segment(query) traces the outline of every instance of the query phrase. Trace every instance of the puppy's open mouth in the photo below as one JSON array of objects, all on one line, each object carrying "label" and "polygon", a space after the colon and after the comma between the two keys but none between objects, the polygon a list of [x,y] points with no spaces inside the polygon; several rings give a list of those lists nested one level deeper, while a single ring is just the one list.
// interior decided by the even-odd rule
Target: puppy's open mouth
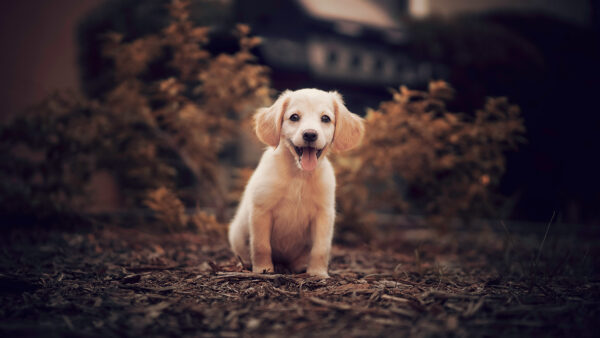
[{"label": "puppy's open mouth", "polygon": [[300,164],[303,170],[311,171],[315,169],[317,164],[317,159],[321,156],[323,149],[318,149],[311,147],[298,147],[294,146],[294,150],[299,157]]}]

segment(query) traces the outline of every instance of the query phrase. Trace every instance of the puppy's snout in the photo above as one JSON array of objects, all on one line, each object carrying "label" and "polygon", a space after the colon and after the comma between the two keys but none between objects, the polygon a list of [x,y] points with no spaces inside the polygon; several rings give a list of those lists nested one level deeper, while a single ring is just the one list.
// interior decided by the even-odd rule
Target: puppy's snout
[{"label": "puppy's snout", "polygon": [[318,136],[317,132],[316,131],[312,129],[308,129],[303,132],[303,139],[308,142],[312,142],[317,140]]}]

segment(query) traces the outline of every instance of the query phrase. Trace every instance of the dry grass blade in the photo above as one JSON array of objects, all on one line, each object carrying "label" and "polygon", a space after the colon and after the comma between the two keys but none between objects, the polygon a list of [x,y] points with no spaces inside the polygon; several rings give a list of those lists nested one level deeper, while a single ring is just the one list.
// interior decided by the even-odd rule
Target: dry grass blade
[{"label": "dry grass blade", "polygon": [[343,311],[347,311],[352,310],[352,306],[348,304],[340,303],[334,303],[315,297],[309,297],[308,299],[312,302],[318,305]]},{"label": "dry grass blade", "polygon": [[463,314],[464,319],[465,318],[469,318],[473,316],[481,309],[485,302],[486,297],[482,297],[475,303],[470,302],[466,310]]},{"label": "dry grass blade", "polygon": [[395,314],[397,314],[405,316],[411,318],[416,318],[418,315],[419,314],[414,311],[410,310],[401,308],[393,307],[388,309],[390,310],[389,311]]},{"label": "dry grass blade", "polygon": [[71,320],[67,316],[63,315],[62,317],[65,323],[69,328],[70,330],[74,330],[75,329],[73,325]]},{"label": "dry grass blade", "polygon": [[540,256],[543,249],[544,244],[546,240],[550,227],[555,217],[556,213],[554,210],[551,218],[547,225],[546,229],[542,242],[541,241],[540,246],[538,249],[538,253],[536,257],[535,264],[535,266],[537,266],[539,261]]},{"label": "dry grass blade", "polygon": [[270,288],[284,295],[291,296],[299,296],[299,292],[293,292],[289,291],[279,288],[273,286],[273,287]]},{"label": "dry grass blade", "polygon": [[410,302],[410,300],[405,298],[402,298],[385,294],[380,296],[382,297],[380,298],[385,299],[392,300],[396,302],[406,303]]}]

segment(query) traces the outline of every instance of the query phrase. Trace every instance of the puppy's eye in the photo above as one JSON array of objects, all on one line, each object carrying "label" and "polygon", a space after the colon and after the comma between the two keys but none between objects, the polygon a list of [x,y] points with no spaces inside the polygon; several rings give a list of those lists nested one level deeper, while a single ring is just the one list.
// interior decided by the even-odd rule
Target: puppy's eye
[{"label": "puppy's eye", "polygon": [[299,121],[300,117],[298,114],[292,114],[289,119],[292,121],[297,122],[295,121]]},{"label": "puppy's eye", "polygon": [[325,123],[327,123],[331,122],[331,120],[329,116],[325,115],[324,114],[321,118],[321,121]]}]

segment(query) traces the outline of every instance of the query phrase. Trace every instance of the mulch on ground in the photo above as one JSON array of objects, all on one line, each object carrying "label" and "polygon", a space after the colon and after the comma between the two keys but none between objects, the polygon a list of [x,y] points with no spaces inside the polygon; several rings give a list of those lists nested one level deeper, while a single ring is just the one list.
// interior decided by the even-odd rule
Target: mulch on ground
[{"label": "mulch on ground", "polygon": [[494,233],[442,235],[435,231],[391,231],[370,243],[356,246],[334,245],[330,267],[331,278],[324,280],[303,275],[255,274],[244,270],[222,238],[209,238],[191,233],[164,234],[132,229],[106,227],[84,232],[47,231],[13,231],[3,236],[0,254],[0,336],[8,336],[288,336],[549,336],[595,336],[596,321],[600,316],[600,281],[597,270],[598,244],[591,242],[563,247],[549,239],[545,248],[535,245],[531,248],[513,238]]}]

